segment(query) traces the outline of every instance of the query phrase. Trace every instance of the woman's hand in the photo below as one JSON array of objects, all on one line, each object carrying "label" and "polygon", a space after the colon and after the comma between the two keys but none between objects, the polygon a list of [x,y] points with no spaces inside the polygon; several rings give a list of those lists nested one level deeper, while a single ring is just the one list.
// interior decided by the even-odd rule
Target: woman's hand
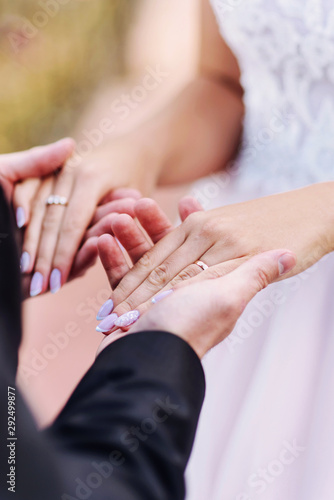
[{"label": "woman's hand", "polygon": [[[0,155],[0,183],[5,192],[7,199],[11,202],[13,195],[14,187],[19,183],[28,179],[34,186],[39,184],[39,179],[51,174],[57,169],[63,165],[72,154],[76,145],[73,140],[69,138],[65,138],[55,143],[45,146],[36,147],[26,151],[16,153]],[[20,220],[23,220],[24,214],[21,214]]]},{"label": "woman's hand", "polygon": [[[284,274],[292,270],[296,263],[294,254],[285,250],[276,250],[257,255],[226,276],[190,285],[174,292],[154,306],[140,318],[128,333],[133,334],[140,331],[159,330],[167,331],[178,335],[191,345],[197,354],[201,358],[212,348],[222,341],[230,334],[242,312],[251,299],[261,290]],[[120,329],[103,340],[98,351],[98,355],[108,345],[126,334]]]},{"label": "woman's hand", "polygon": [[[276,248],[286,247],[295,252],[299,263],[288,276],[299,273],[309,267],[334,248],[334,183],[325,183],[286,193],[225,207],[207,212],[194,213],[179,227],[169,234],[144,255],[126,275],[113,292],[113,299],[116,306],[115,313],[119,315],[138,309],[143,312],[149,307],[152,297],[161,291],[166,291],[191,278],[201,281],[225,275],[256,254]],[[204,271],[195,262],[203,261],[209,268]]]},{"label": "woman's hand", "polygon": [[[87,237],[91,238],[101,236],[98,240],[98,247],[101,260],[107,274],[111,288],[114,289],[122,279],[130,271],[130,266],[136,264],[157,242],[161,240],[168,234],[172,232],[174,228],[171,222],[166,215],[154,200],[147,198],[143,198],[135,204],[135,209],[134,213],[136,220],[127,214],[118,214],[114,213],[107,216],[108,222],[103,229],[103,234],[98,222],[92,229],[87,232]],[[200,204],[193,197],[184,197],[179,204],[179,214],[182,222],[192,213],[203,210]],[[120,247],[119,243],[123,246],[123,252]]]},{"label": "woman's hand", "polygon": [[[127,214],[113,214],[109,220],[109,228],[107,228],[107,234],[103,234],[98,240],[98,247],[101,260],[106,272],[112,289],[117,285],[130,269],[131,264],[135,264],[154,244],[159,241],[173,230],[173,226],[171,222],[155,201],[143,198],[136,205],[136,221]],[[97,316],[97,320],[103,320],[96,329],[100,332],[107,333],[113,329],[117,316],[112,313],[114,304],[112,299],[108,299],[101,308]],[[193,197],[184,197],[179,204],[179,212],[182,221],[186,219],[188,215],[196,211],[202,210],[201,206]],[[119,243],[123,246],[121,251]]]},{"label": "woman's hand", "polygon": [[[30,294],[34,296],[46,291],[50,283],[51,291],[56,292],[71,277],[78,274],[78,268],[81,274],[86,266],[78,265],[77,260],[83,260],[77,254],[87,229],[91,224],[98,222],[101,217],[111,211],[128,212],[129,201],[113,197],[113,190],[122,187],[143,186],[147,189],[150,182],[154,184],[153,165],[148,168],[143,150],[137,154],[134,144],[128,138],[115,141],[112,148],[100,149],[77,166],[75,156],[57,176],[38,185],[33,200],[31,193],[36,186],[21,186],[15,197],[16,210],[25,212],[25,220],[22,226],[26,226],[23,248],[23,269],[26,274],[34,273],[32,280]],[[61,196],[68,200],[68,206],[46,206],[46,200],[50,194]],[[97,254],[96,241],[91,239],[89,260],[93,262]],[[96,207],[102,203],[108,206],[99,208],[97,216],[93,219]],[[137,199],[140,195],[131,189],[131,196]],[[89,265],[88,259],[85,264]]]}]

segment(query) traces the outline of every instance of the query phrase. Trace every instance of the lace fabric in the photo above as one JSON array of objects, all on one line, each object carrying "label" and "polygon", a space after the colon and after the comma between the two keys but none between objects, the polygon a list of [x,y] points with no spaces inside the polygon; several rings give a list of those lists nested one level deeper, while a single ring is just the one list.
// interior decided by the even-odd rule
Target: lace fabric
[{"label": "lace fabric", "polygon": [[255,188],[264,194],[292,189],[316,182],[334,180],[334,3],[327,0],[211,0],[223,36],[236,55],[240,65],[245,93],[246,114],[245,118],[243,146],[237,161],[240,173],[238,182],[246,189]]}]

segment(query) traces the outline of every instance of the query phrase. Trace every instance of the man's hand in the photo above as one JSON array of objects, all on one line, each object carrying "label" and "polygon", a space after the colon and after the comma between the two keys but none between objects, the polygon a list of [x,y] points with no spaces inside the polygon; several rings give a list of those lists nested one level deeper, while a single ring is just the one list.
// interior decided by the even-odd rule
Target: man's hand
[{"label": "man's hand", "polygon": [[[158,330],[167,331],[179,336],[189,343],[197,354],[201,358],[212,348],[225,339],[232,331],[237,321],[247,305],[256,294],[283,275],[291,271],[296,264],[296,256],[288,250],[275,250],[260,254],[252,258],[227,275],[216,279],[210,279],[180,288],[170,292],[164,299],[159,301],[149,309],[129,331],[128,334],[134,334],[139,331]],[[102,340],[98,354],[110,343],[127,334],[119,330]]]},{"label": "man's hand", "polygon": [[[212,267],[210,275],[205,278],[206,273],[202,271],[197,277],[175,284],[174,289],[155,296],[153,300],[141,305],[137,309],[120,317],[113,312],[113,302],[110,298],[100,310],[97,320],[102,320],[96,330],[107,335],[100,347],[99,352],[112,342],[125,335],[142,330],[166,330],[180,336],[190,344],[201,358],[211,348],[223,340],[232,330],[237,320],[250,300],[263,288],[290,272],[296,266],[296,256],[288,250],[273,250],[254,257],[222,277],[218,265]],[[99,238],[98,245],[101,259],[110,281],[111,287],[115,287],[129,269],[129,261],[126,260],[117,243],[115,237],[119,239],[134,264],[147,249],[172,231],[172,226],[157,204],[148,198],[137,201],[134,208],[137,217],[152,242],[148,242],[140,228],[132,218],[126,215],[114,215],[111,225],[114,236],[106,235]],[[188,197],[181,200],[179,208],[182,221],[186,219],[191,213],[201,211],[201,207],[195,199]]]},{"label": "man's hand", "polygon": [[[186,221],[170,233],[145,254],[125,276],[114,291],[113,296],[115,311],[119,316],[150,303],[151,299],[157,294],[172,288],[183,281],[191,279],[203,280],[222,276],[232,271],[254,255],[279,248],[290,248],[297,256],[298,264],[286,278],[304,271],[334,249],[334,233],[333,224],[334,204],[333,200],[334,182],[327,182],[309,186],[301,189],[223,207],[205,212],[198,212],[188,217]],[[202,261],[209,268],[204,271],[195,262]]]}]

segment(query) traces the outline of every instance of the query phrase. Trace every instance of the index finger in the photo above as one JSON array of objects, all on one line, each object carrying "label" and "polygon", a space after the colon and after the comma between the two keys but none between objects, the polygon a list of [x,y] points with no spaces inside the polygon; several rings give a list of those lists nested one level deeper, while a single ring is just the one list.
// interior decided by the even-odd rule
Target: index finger
[{"label": "index finger", "polygon": [[134,208],[135,214],[137,218],[150,237],[153,243],[156,243],[173,230],[173,226],[172,224],[164,212],[159,206],[157,202],[152,199],[148,198],[142,198],[136,203]]},{"label": "index finger", "polygon": [[194,244],[192,240],[183,238],[184,231],[181,226],[161,240],[139,260],[139,261],[127,274],[116,289],[114,295],[114,301],[117,306],[115,310],[119,315],[133,310],[153,296],[161,290],[186,267],[196,261],[207,249],[208,243],[204,238]]},{"label": "index finger", "polygon": [[144,254],[128,273],[123,278],[115,290],[113,295],[113,299],[116,304],[120,304],[140,286],[155,268],[156,268],[161,264],[185,242],[185,234],[183,228],[180,226],[163,238]]},{"label": "index finger", "polygon": [[5,155],[2,159],[4,166],[3,170],[6,177],[14,183],[30,177],[43,177],[52,173],[66,162],[72,154],[75,148],[75,142],[69,138],[65,138],[53,144],[36,147],[26,151]]}]

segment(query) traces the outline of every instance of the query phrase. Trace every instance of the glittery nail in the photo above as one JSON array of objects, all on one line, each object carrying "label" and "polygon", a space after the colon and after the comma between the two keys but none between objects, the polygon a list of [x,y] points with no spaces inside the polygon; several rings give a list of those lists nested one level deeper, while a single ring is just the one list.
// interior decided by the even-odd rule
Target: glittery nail
[{"label": "glittery nail", "polygon": [[131,325],[137,321],[139,319],[140,315],[139,311],[135,310],[126,313],[119,317],[115,322],[115,326],[122,327],[127,327]]}]

